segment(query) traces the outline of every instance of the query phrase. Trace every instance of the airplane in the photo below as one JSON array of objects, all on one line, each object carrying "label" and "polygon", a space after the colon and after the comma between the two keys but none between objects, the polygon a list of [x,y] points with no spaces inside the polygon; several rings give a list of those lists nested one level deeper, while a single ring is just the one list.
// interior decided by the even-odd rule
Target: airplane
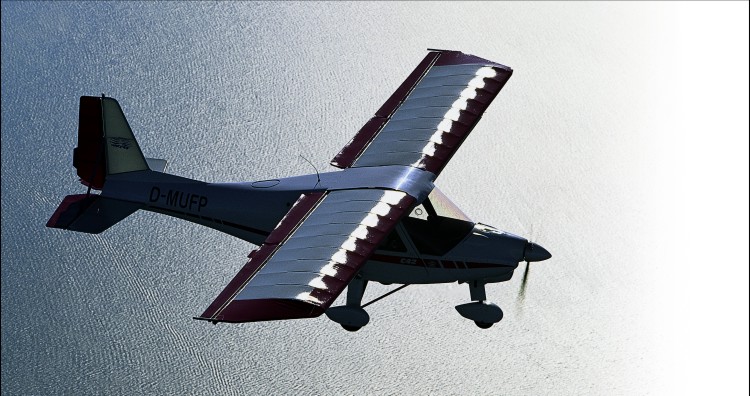
[{"label": "airplane", "polygon": [[[110,97],[84,96],[80,97],[78,145],[73,152],[73,165],[87,193],[66,196],[45,226],[97,235],[139,209],[164,214],[209,227],[259,246],[250,252],[248,261],[196,320],[234,323],[309,318],[325,315],[348,331],[357,331],[371,321],[365,307],[411,284],[467,283],[471,302],[455,306],[458,313],[485,330],[503,318],[501,307],[487,301],[485,284],[509,281],[520,262],[525,261],[524,286],[530,262],[547,260],[552,256],[545,248],[524,238],[471,220],[436,187],[433,183],[513,73],[509,67],[459,51],[428,49],[428,54],[364,126],[330,163],[341,170],[276,179],[235,183],[209,183],[166,173],[166,160],[145,158],[118,102]],[[366,304],[361,303],[368,282],[403,285]],[[331,306],[346,287],[345,305]]]}]

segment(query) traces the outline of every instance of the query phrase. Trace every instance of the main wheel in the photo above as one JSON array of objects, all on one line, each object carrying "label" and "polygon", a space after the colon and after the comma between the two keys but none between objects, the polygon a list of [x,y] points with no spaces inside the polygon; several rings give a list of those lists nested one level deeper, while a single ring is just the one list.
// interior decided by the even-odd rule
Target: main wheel
[{"label": "main wheel", "polygon": [[351,332],[355,332],[361,329],[361,326],[355,326],[343,325],[344,324],[340,325],[346,330]]},{"label": "main wheel", "polygon": [[483,329],[487,329],[491,327],[494,323],[483,322],[479,321],[475,321],[475,324],[479,327]]}]

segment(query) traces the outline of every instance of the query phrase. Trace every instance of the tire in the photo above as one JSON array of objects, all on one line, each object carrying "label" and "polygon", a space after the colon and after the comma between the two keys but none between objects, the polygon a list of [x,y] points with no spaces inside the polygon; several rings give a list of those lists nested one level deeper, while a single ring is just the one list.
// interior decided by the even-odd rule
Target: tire
[{"label": "tire", "polygon": [[355,332],[361,329],[361,326],[353,326],[343,325],[344,324],[340,325],[346,330],[351,332]]},{"label": "tire", "polygon": [[491,327],[495,323],[490,323],[478,321],[475,321],[475,324],[479,327],[483,329],[487,329]]}]

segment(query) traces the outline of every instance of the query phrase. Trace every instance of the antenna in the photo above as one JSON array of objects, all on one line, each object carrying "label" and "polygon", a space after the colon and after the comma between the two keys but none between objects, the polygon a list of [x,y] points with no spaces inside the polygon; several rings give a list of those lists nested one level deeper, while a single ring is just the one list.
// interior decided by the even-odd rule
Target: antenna
[{"label": "antenna", "polygon": [[317,181],[314,187],[312,188],[316,188],[320,182],[320,176],[318,171],[316,167],[306,158],[300,154],[299,156],[309,164],[312,166],[316,173],[317,179]]}]

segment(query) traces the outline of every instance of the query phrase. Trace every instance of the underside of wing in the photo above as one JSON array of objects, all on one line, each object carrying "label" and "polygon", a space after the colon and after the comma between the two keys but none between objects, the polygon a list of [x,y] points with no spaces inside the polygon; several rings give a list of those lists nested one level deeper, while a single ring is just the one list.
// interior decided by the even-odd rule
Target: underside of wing
[{"label": "underside of wing", "polygon": [[392,165],[411,166],[429,171],[438,175],[479,120],[484,112],[511,76],[512,70],[508,67],[485,59],[455,51],[432,50],[387,101],[330,163],[340,168]]},{"label": "underside of wing", "polygon": [[360,189],[303,194],[258,250],[252,252],[247,263],[198,319],[216,322],[245,322],[315,317],[321,315],[335,300],[378,246],[413,205],[415,199],[403,192],[378,189]]}]

